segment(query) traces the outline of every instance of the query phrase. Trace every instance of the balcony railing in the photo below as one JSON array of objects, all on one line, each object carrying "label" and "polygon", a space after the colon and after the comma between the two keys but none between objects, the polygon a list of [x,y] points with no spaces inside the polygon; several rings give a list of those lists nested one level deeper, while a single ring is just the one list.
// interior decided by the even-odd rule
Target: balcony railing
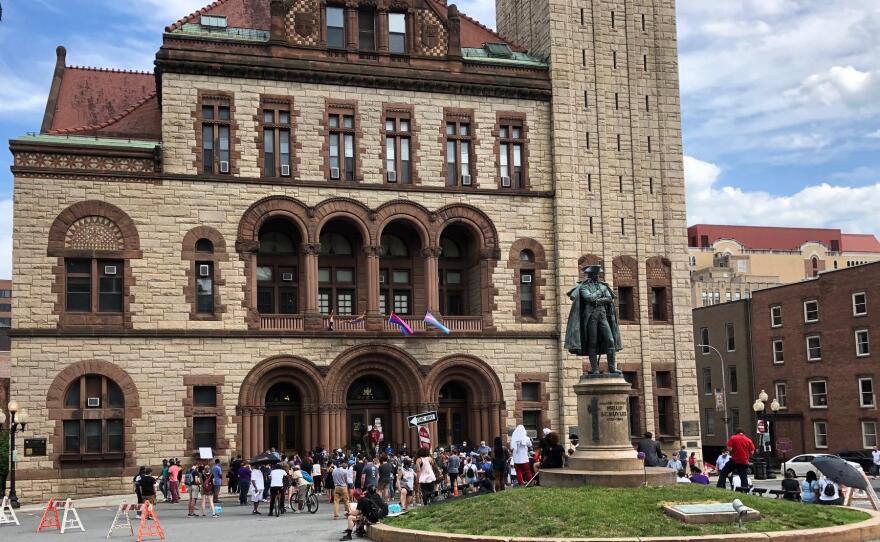
[{"label": "balcony railing", "polygon": [[[360,317],[354,316],[334,316],[333,331],[365,331],[365,320]],[[323,316],[323,329],[330,330],[330,316]]]},{"label": "balcony railing", "polygon": [[265,315],[261,315],[261,329],[270,330],[295,331],[304,331],[304,319],[302,315]]},{"label": "balcony railing", "polygon": [[[456,316],[454,317],[444,317],[438,319],[452,332],[478,332],[483,330],[483,321],[481,316]],[[428,331],[433,329],[425,324],[422,317],[408,316],[400,316],[400,318],[406,322],[416,333]],[[398,330],[398,326],[390,323],[385,319],[383,330]]]}]

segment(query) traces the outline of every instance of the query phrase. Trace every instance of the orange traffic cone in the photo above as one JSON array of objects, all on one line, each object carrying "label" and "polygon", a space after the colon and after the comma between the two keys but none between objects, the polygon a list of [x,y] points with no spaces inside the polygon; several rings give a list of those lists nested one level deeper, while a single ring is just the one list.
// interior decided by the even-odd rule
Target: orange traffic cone
[{"label": "orange traffic cone", "polygon": [[181,490],[181,494],[186,494],[188,491],[187,485],[183,484],[180,486]]},{"label": "orange traffic cone", "polygon": [[457,484],[453,486],[453,497],[457,497],[460,496]]}]

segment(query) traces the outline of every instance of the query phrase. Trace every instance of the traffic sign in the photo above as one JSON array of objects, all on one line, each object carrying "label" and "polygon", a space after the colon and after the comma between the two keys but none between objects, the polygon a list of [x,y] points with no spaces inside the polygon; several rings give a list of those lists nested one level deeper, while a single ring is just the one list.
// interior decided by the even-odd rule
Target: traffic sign
[{"label": "traffic sign", "polygon": [[438,416],[436,411],[432,411],[411,416],[408,416],[408,422],[411,427],[417,427],[432,422],[437,421]]},{"label": "traffic sign", "polygon": [[781,437],[777,439],[777,450],[782,453],[787,453],[793,451],[793,445],[792,440],[788,438]]},{"label": "traffic sign", "polygon": [[758,420],[757,425],[757,433],[759,434],[763,434],[766,432],[766,428],[765,421],[763,420]]},{"label": "traffic sign", "polygon": [[429,431],[426,426],[419,426],[419,444],[421,448],[430,449],[432,444]]}]

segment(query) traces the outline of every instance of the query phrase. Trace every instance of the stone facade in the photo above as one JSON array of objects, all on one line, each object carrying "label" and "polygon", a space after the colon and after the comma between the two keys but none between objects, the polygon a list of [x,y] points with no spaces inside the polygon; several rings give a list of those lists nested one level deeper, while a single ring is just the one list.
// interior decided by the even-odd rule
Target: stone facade
[{"label": "stone facade", "polygon": [[[561,340],[570,304],[564,293],[578,280],[580,261],[607,261],[606,280],[634,290],[635,319],[623,323],[620,367],[633,377],[634,433],[654,431],[669,449],[681,444],[700,449],[687,268],[674,13],[672,1],[596,2],[584,14],[570,2],[533,0],[534,11],[521,9],[523,2],[498,0],[499,30],[529,48],[531,57],[511,42],[515,62],[496,64],[466,60],[479,42],[503,40],[434,1],[408,0],[424,25],[445,24],[440,40],[423,31],[422,46],[404,62],[382,50],[373,55],[358,54],[353,32],[346,34],[346,51],[322,51],[327,29],[319,32],[284,12],[282,2],[272,2],[272,43],[177,38],[199,20],[196,14],[170,28],[156,62],[161,72],[161,128],[158,143],[52,138],[49,134],[13,141],[15,183],[14,238],[16,334],[13,355],[13,395],[32,413],[28,434],[48,438],[48,456],[19,462],[20,495],[32,502],[67,489],[80,495],[124,491],[137,464],[158,464],[163,457],[192,458],[205,417],[211,420],[216,455],[255,454],[288,435],[296,448],[350,445],[357,416],[381,411],[389,441],[416,446],[415,432],[406,429],[406,415],[438,409],[447,419],[430,427],[438,442],[490,440],[530,417],[529,425],[567,431],[577,425],[574,386],[585,362],[564,352]],[[419,313],[407,317],[416,335],[404,339],[380,312],[380,270],[386,268],[383,234],[396,228],[410,235],[414,306],[442,315],[445,238],[454,234],[466,237],[467,314],[445,317],[451,336],[426,330]],[[299,241],[292,256],[299,292],[292,314],[261,314],[257,276],[263,227],[284,220]],[[322,249],[322,232],[342,231],[354,245],[356,312],[334,318],[320,312],[319,275],[329,256]],[[105,273],[107,260],[121,264],[120,314],[69,312],[72,260],[93,262],[92,273]],[[291,177],[264,176],[262,106],[266,99],[289,106],[294,134]],[[413,185],[386,183],[384,115],[390,110],[411,115],[415,174]],[[229,105],[230,174],[202,172],[202,100]],[[356,142],[355,182],[329,181],[328,107],[351,111]],[[468,118],[473,141],[472,185],[447,186],[446,121]],[[504,188],[500,179],[498,128],[501,119],[522,122],[526,158],[523,188]],[[73,419],[106,423],[99,451],[70,452]],[[209,315],[196,308],[198,264],[210,264],[214,287]],[[521,271],[533,271],[534,314],[523,315]],[[100,412],[85,406],[94,382],[100,383]],[[208,13],[245,25],[219,1]],[[121,450],[110,444],[111,418],[123,428]],[[67,104],[61,85],[54,84],[50,104]],[[375,379],[358,397],[351,396],[360,377]],[[308,45],[281,42],[293,34],[318,40]],[[44,126],[57,128],[63,115],[48,113]],[[513,16],[527,11],[543,20],[515,21]],[[231,67],[248,50],[248,70]],[[66,76],[60,51],[56,82]],[[77,381],[86,395],[69,395]],[[345,20],[358,20],[351,2]],[[282,420],[294,417],[289,434]]]}]

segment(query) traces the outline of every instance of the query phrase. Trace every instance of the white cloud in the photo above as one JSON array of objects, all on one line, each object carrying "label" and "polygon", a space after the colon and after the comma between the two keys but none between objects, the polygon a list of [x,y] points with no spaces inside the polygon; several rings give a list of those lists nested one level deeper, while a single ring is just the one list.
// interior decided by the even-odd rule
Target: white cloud
[{"label": "white cloud", "polygon": [[11,278],[12,260],[12,238],[13,216],[13,203],[12,199],[0,200],[0,279],[6,279]]},{"label": "white cloud", "polygon": [[45,97],[48,85],[39,86],[36,81],[29,81],[18,77],[0,63],[0,115],[11,114],[35,113],[44,109],[46,104]]},{"label": "white cloud", "polygon": [[871,89],[880,83],[880,78],[877,73],[866,72],[860,71],[852,66],[833,66],[828,70],[808,76],[798,87],[785,91],[784,96],[800,102],[805,103],[816,101],[825,105],[830,105],[840,102],[860,102],[871,95]]},{"label": "white cloud", "polygon": [[877,131],[867,134],[867,136],[865,137],[872,139],[880,139],[880,129],[877,130]]},{"label": "white cloud", "polygon": [[718,165],[685,155],[684,160],[689,223],[741,224],[747,225],[811,227],[835,227],[851,233],[880,233],[880,177],[871,185],[856,187],[824,183],[807,186],[793,194],[780,196],[763,191],[748,191],[719,183],[722,171]]},{"label": "white cloud", "polygon": [[771,146],[786,150],[818,150],[823,148],[831,143],[831,138],[822,134],[812,133],[791,133],[774,137],[769,142]]}]

